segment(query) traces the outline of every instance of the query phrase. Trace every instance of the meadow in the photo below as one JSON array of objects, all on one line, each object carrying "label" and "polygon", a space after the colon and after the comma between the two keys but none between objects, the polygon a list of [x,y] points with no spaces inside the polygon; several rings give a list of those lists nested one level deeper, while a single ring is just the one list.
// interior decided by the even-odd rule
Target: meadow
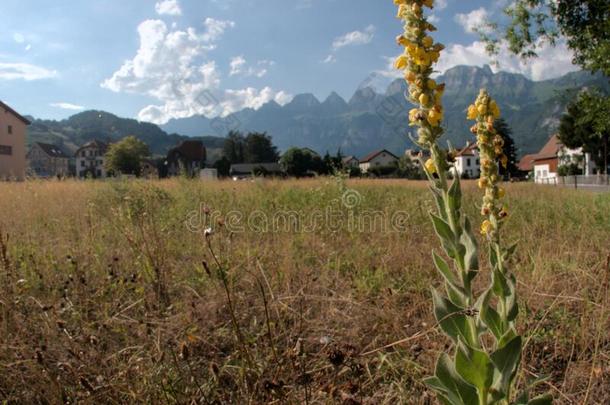
[{"label": "meadow", "polygon": [[[38,403],[371,404],[435,404],[420,378],[432,373],[435,359],[450,343],[437,329],[431,310],[430,289],[442,284],[430,261],[431,249],[440,250],[428,215],[433,203],[425,182],[322,179],[297,181],[254,181],[205,183],[181,179],[162,181],[85,181],[0,183],[0,400],[4,403]],[[547,376],[538,389],[551,392],[558,404],[610,404],[610,195],[526,184],[507,184],[507,199],[512,215],[503,234],[520,244],[511,268],[517,275],[521,310],[518,324],[526,341],[519,383],[522,387],[540,376]],[[464,184],[464,205],[471,218],[478,218],[480,195],[473,182]],[[476,290],[482,290],[490,279],[484,268]]]}]

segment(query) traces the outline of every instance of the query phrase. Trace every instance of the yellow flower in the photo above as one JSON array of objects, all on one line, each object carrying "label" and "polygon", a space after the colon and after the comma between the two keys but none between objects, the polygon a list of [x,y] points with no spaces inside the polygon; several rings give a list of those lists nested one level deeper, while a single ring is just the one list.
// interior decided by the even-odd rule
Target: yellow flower
[{"label": "yellow flower", "polygon": [[423,43],[424,47],[429,48],[433,45],[434,41],[432,37],[428,36],[427,36],[422,40],[422,45]]},{"label": "yellow flower", "polygon": [[476,119],[477,117],[477,108],[475,105],[471,105],[468,107],[467,118],[467,119],[472,120]]},{"label": "yellow flower", "polygon": [[500,186],[497,190],[497,195],[499,199],[500,199],[504,198],[505,194],[505,189],[501,187]]},{"label": "yellow flower", "polygon": [[426,93],[422,93],[419,98],[420,105],[427,106],[429,101],[429,97]]},{"label": "yellow flower", "polygon": [[489,220],[485,220],[481,225],[481,234],[486,236],[490,235],[493,230],[493,226]]},{"label": "yellow flower", "polygon": [[506,169],[508,165],[508,157],[506,155],[502,155],[500,159],[502,166]]},{"label": "yellow flower", "polygon": [[433,90],[435,89],[437,85],[435,81],[436,80],[430,79],[427,81],[427,85],[428,89]]},{"label": "yellow flower", "polygon": [[484,115],[487,111],[487,106],[484,104],[480,104],[477,108],[478,112],[480,115]]},{"label": "yellow flower", "polygon": [[430,174],[432,174],[436,173],[436,166],[433,160],[434,159],[428,159],[425,163],[425,167],[426,171]]},{"label": "yellow flower", "polygon": [[478,187],[481,189],[482,189],[486,188],[488,184],[488,180],[485,178],[483,177],[479,179],[478,183]]},{"label": "yellow flower", "polygon": [[408,60],[407,56],[403,54],[397,58],[394,64],[395,68],[399,70],[401,70],[407,67],[408,65]]}]

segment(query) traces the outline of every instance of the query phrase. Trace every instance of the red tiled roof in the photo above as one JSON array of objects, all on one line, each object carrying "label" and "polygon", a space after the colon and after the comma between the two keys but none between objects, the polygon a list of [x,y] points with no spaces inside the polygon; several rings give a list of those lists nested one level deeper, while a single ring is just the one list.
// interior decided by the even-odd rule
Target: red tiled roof
[{"label": "red tiled roof", "polygon": [[458,152],[456,156],[475,156],[474,151],[478,149],[478,147],[476,143],[471,143],[461,150],[459,151]]},{"label": "red tiled roof", "polygon": [[560,150],[562,145],[557,135],[553,135],[541,150],[537,155],[536,153],[534,160],[551,159],[556,158]]},{"label": "red tiled roof", "polygon": [[364,159],[360,160],[360,163],[367,163],[369,162],[382,153],[386,153],[398,160],[398,157],[393,154],[390,152],[384,149],[383,149],[371,153],[363,158]]}]

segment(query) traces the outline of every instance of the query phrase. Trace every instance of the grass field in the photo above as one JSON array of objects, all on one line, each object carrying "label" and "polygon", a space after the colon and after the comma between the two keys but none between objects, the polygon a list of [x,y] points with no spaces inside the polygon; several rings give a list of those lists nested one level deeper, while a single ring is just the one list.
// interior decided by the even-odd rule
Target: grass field
[{"label": "grass field", "polygon": [[[438,353],[450,343],[436,330],[431,312],[430,287],[442,284],[430,263],[431,249],[439,247],[427,214],[433,203],[424,183],[401,181],[341,181],[330,178],[320,180],[200,183],[183,180],[151,182],[46,182],[0,183],[0,400],[9,403],[265,403],[414,404],[435,403],[419,380],[430,373]],[[519,324],[526,342],[520,386],[540,375],[551,376],[539,389],[552,392],[557,403],[610,404],[610,323],[609,319],[610,195],[517,184],[506,187],[512,216],[506,228],[507,239],[520,241],[513,269],[518,278],[521,310]],[[473,184],[465,184],[465,207],[476,220],[480,195]],[[316,218],[316,227],[302,226],[309,219]],[[477,278],[488,284],[488,273]],[[285,215],[300,221],[290,224]]]}]

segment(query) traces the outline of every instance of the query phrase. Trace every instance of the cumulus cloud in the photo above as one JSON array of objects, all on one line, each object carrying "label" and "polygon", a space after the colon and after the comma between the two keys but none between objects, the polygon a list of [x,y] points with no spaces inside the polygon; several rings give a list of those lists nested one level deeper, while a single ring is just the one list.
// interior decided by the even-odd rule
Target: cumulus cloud
[{"label": "cumulus cloud", "polygon": [[268,67],[272,66],[276,63],[274,61],[266,60],[262,60],[257,62],[256,66],[248,66],[248,62],[246,60],[243,56],[236,56],[231,59],[230,64],[230,69],[229,76],[237,76],[248,77],[255,76],[259,78],[265,76],[268,72]]},{"label": "cumulus cloud", "polygon": [[46,68],[26,63],[0,63],[0,80],[21,80],[30,81],[53,78],[57,76],[57,72],[54,70],[50,70]]},{"label": "cumulus cloud", "polygon": [[182,11],[180,6],[178,0],[162,0],[155,3],[155,8],[156,12],[160,15],[166,15],[177,16],[182,15]]},{"label": "cumulus cloud", "polygon": [[323,61],[322,59],[322,63],[328,64],[330,63],[334,63],[336,62],[336,58],[334,54],[329,54]]},{"label": "cumulus cloud", "polygon": [[345,34],[336,38],[335,39],[332,44],[332,47],[335,51],[339,49],[347,46],[362,45],[370,43],[374,37],[375,29],[374,25],[370,25],[363,31],[353,31]]},{"label": "cumulus cloud", "polygon": [[480,29],[485,30],[485,24],[489,17],[487,10],[482,7],[465,14],[460,13],[455,16],[455,21],[462,26],[464,30],[468,33],[474,33],[476,29]]},{"label": "cumulus cloud", "polygon": [[221,74],[215,61],[208,58],[208,52],[216,47],[217,42],[226,30],[234,26],[233,22],[207,18],[204,23],[205,30],[201,33],[194,28],[183,30],[172,29],[160,20],[148,20],[141,23],[138,28],[140,46],[133,59],[127,61],[109,78],[100,85],[112,91],[147,95],[159,100],[161,104],[144,107],[137,116],[140,120],[162,124],[173,118],[183,118],[201,114],[209,117],[224,116],[245,107],[257,108],[266,102],[273,100],[284,104],[289,96],[282,92],[276,92],[267,87],[261,90],[250,88],[239,90],[224,90],[220,88]]},{"label": "cumulus cloud", "polygon": [[[443,53],[436,69],[442,73],[451,68],[458,65],[482,66],[489,63],[495,72],[499,70],[514,73],[520,73],[535,81],[544,80],[559,77],[567,73],[580,69],[572,63],[573,53],[564,42],[559,42],[556,47],[540,42],[538,48],[538,57],[524,61],[510,53],[506,44],[501,45],[499,53],[496,57],[491,57],[487,54],[484,42],[476,41],[469,45],[451,44]],[[493,64],[494,60],[498,62],[497,66]]]},{"label": "cumulus cloud", "polygon": [[64,102],[59,102],[55,103],[51,103],[50,106],[52,107],[69,110],[78,111],[83,110],[86,108],[85,107],[78,105],[70,103]]}]

